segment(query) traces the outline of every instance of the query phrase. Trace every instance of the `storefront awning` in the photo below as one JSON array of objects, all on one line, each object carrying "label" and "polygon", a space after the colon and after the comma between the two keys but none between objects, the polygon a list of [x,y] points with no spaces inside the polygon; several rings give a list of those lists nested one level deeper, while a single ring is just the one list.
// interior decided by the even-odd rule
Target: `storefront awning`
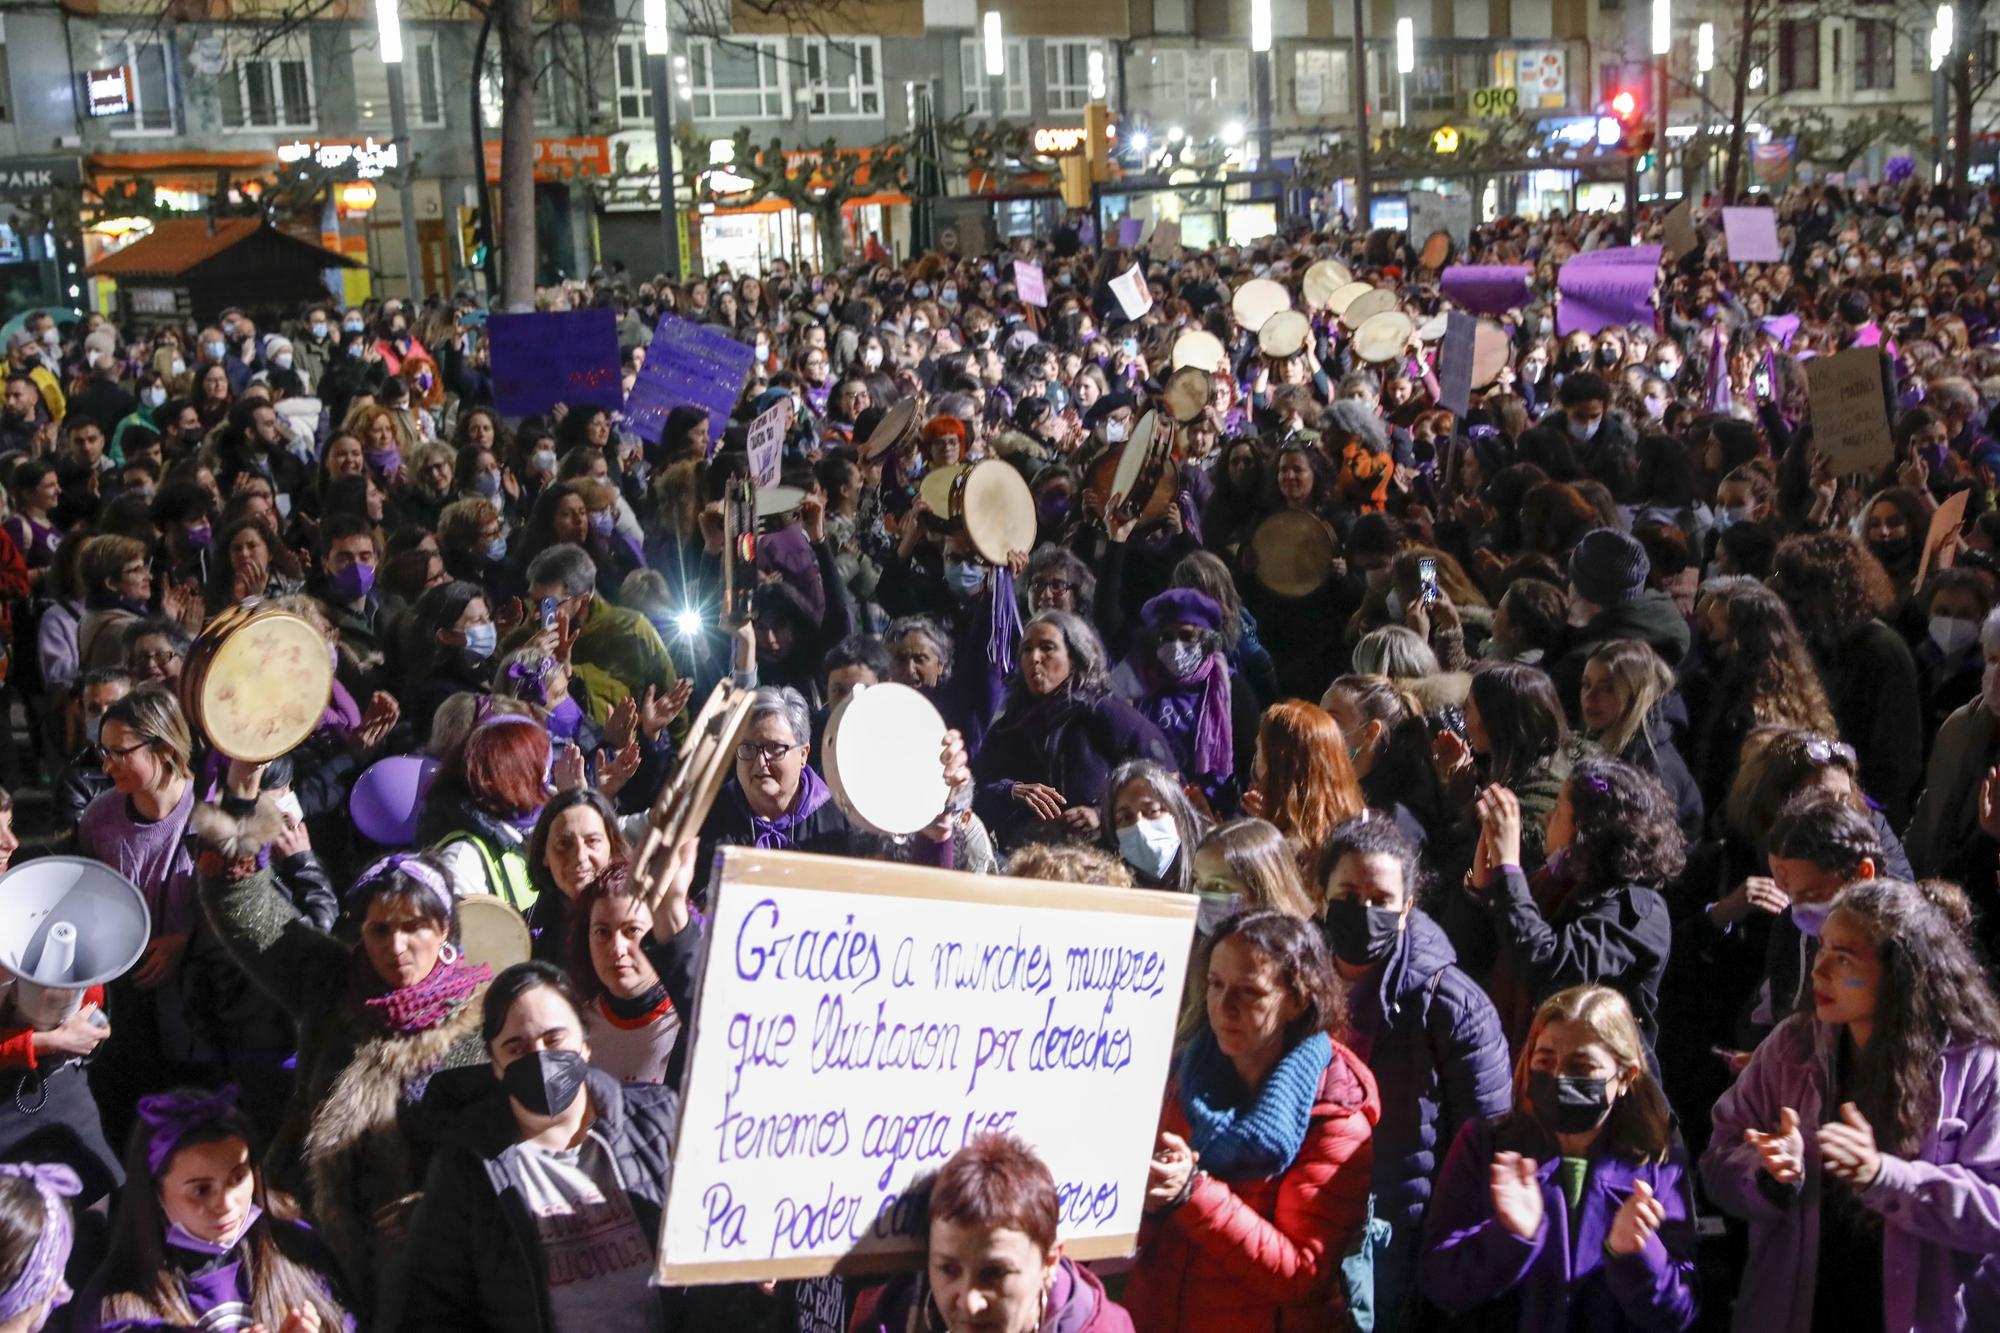
[{"label": "storefront awning", "polygon": [[156,189],[208,193],[214,190],[218,174],[233,178],[261,178],[282,165],[275,150],[201,151],[183,150],[98,153],[86,159],[86,170],[100,191],[117,180],[146,178]]}]

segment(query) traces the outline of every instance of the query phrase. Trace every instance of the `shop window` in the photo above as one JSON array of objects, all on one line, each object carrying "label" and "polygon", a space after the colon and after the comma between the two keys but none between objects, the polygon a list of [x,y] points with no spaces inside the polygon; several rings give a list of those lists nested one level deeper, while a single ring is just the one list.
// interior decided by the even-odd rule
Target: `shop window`
[{"label": "shop window", "polygon": [[1051,114],[1080,113],[1092,97],[1092,56],[1100,62],[1098,95],[1108,98],[1111,57],[1105,43],[1090,40],[1074,41],[1051,40],[1044,43],[1047,109]]},{"label": "shop window", "polygon": [[809,115],[815,118],[879,118],[882,114],[880,42],[875,38],[840,39],[811,37],[804,40]]},{"label": "shop window", "polygon": [[174,133],[177,125],[178,95],[174,49],[169,38],[155,31],[105,33],[100,39],[99,58],[104,67],[124,65],[132,70],[130,84],[132,110],[126,114],[102,120],[114,135],[164,135]]},{"label": "shop window", "polygon": [[745,120],[783,119],[787,114],[784,39],[748,38],[720,42],[709,39],[690,40],[687,50],[693,115],[700,119]]},{"label": "shop window", "polygon": [[[978,38],[962,38],[960,42],[960,79],[963,92],[962,104],[973,116],[984,118],[991,117],[990,83],[983,70],[983,44]],[[1028,51],[1026,41],[1008,40],[1005,44],[1004,105],[1003,116],[1025,119],[1030,113]]]}]

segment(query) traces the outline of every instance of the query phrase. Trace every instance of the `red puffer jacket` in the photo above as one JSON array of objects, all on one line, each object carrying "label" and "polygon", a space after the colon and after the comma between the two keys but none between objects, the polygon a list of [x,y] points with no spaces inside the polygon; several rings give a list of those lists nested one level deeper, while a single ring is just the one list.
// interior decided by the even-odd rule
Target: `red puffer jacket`
[{"label": "red puffer jacket", "polygon": [[[1372,1131],[1381,1109],[1374,1078],[1360,1059],[1336,1041],[1311,1113],[1311,1122],[1297,1158],[1280,1177],[1229,1182],[1202,1175],[1186,1202],[1170,1212],[1150,1214],[1142,1225],[1137,1263],[1124,1299],[1136,1328],[1152,1333],[1333,1333],[1350,1328],[1339,1259],[1357,1243],[1365,1219],[1372,1161]],[[1186,1139],[1190,1133],[1174,1087],[1169,1088],[1160,1127]]]}]

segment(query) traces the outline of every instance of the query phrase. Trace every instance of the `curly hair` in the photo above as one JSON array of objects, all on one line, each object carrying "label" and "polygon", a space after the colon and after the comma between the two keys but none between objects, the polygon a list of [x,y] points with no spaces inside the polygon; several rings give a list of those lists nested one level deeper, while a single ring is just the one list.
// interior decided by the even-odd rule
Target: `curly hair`
[{"label": "curly hair", "polygon": [[1237,938],[1271,963],[1282,988],[1304,1002],[1304,1012],[1288,1028],[1284,1036],[1287,1051],[1313,1032],[1324,1031],[1341,1038],[1349,1025],[1344,986],[1340,984],[1319,925],[1276,910],[1255,909],[1237,913],[1221,923],[1202,954],[1202,974],[1205,978],[1214,955],[1224,942]]},{"label": "curly hair", "polygon": [[1854,1100],[1870,1122],[1884,1151],[1906,1156],[1916,1152],[1938,1116],[1937,1063],[1945,1046],[1974,1042],[2000,1046],[2000,1005],[1984,967],[1969,942],[1970,907],[1958,886],[1936,880],[1915,884],[1883,878],[1852,883],[1833,901],[1834,914],[1854,917],[1874,943],[1880,968],[1872,1037],[1857,1055]]},{"label": "curly hair", "polygon": [[1006,861],[1007,876],[1056,882],[1090,884],[1113,888],[1132,888],[1133,884],[1130,870],[1119,857],[1098,847],[1075,844],[1027,843],[1016,849]]},{"label": "curly hair", "polygon": [[1793,797],[1810,786],[1818,786],[1830,769],[1845,772],[1852,794],[1848,802],[1865,815],[1868,809],[1861,794],[1856,759],[1852,749],[1831,739],[1831,733],[1780,725],[1764,725],[1754,728],[1745,739],[1724,808],[1727,827],[1760,847],[1783,809]]},{"label": "curly hair", "polygon": [[1750,713],[1756,723],[1794,726],[1837,735],[1837,723],[1809,651],[1784,599],[1768,588],[1753,582],[1729,589],[1721,598],[1738,677],[1745,686]]},{"label": "curly hair", "polygon": [[1566,790],[1574,822],[1568,860],[1580,883],[1600,891],[1631,883],[1656,888],[1677,878],[1685,864],[1686,849],[1673,802],[1658,779],[1618,760],[1594,758],[1579,762],[1569,776]]},{"label": "curly hair", "polygon": [[1877,558],[1855,536],[1839,532],[1819,532],[1792,535],[1779,544],[1773,564],[1772,583],[1821,652],[1837,649],[1837,645],[1870,620],[1888,611],[1896,603],[1893,583]]}]

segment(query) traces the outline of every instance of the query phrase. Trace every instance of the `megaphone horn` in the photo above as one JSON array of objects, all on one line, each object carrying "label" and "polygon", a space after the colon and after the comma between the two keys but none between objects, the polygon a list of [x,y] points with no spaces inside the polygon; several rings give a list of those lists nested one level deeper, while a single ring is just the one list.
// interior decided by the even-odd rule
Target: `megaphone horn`
[{"label": "megaphone horn", "polygon": [[143,895],[129,880],[100,861],[60,855],[23,863],[0,875],[0,967],[15,979],[16,1009],[23,1020],[37,1028],[52,1027],[77,1010],[83,991],[121,976],[135,965],[150,939],[150,913]]}]

